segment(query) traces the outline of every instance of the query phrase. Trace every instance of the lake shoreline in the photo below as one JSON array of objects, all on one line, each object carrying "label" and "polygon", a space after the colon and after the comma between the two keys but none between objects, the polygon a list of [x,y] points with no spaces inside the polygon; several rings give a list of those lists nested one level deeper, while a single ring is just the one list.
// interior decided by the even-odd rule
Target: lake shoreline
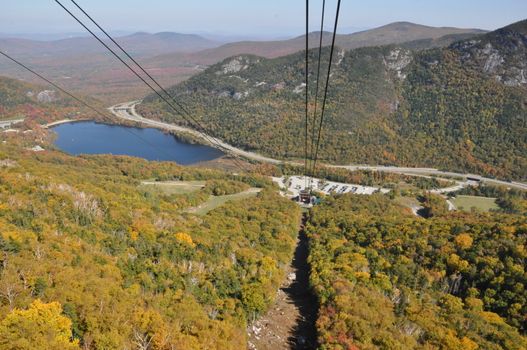
[{"label": "lake shoreline", "polygon": [[145,126],[144,124],[135,122],[126,123],[121,120],[118,120],[114,122],[106,121],[101,121],[95,118],[89,119],[66,119],[55,121],[41,126],[45,129],[48,129],[52,130],[56,127],[65,124],[72,124],[84,122],[93,122],[93,123],[111,126],[115,126],[128,127],[138,129],[153,129],[158,130],[168,135],[172,135],[174,137],[179,141],[187,144],[209,146],[210,144],[205,141],[187,134],[183,132],[179,133],[175,131],[170,131],[162,128],[158,128],[151,126]]},{"label": "lake shoreline", "polygon": [[[133,156],[152,161],[173,161],[182,165],[192,165],[215,160],[224,157],[224,153],[210,146],[197,143],[192,143],[188,140],[172,133],[158,128],[133,126],[106,122],[95,119],[89,120],[63,120],[47,127],[58,135],[52,144],[58,149],[71,155],[90,154],[105,154]],[[138,147],[138,141],[143,144],[143,147]]]}]

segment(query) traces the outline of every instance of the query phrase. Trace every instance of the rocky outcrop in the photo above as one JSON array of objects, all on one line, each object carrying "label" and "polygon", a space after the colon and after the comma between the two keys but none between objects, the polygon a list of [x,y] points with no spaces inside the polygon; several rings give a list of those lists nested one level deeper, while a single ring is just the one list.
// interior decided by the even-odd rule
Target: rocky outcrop
[{"label": "rocky outcrop", "polygon": [[296,86],[294,90],[292,91],[296,94],[298,94],[304,91],[306,86],[306,83],[301,83],[300,85]]},{"label": "rocky outcrop", "polygon": [[249,96],[249,91],[246,91],[242,92],[238,92],[233,95],[233,97],[235,100],[239,100],[244,98],[248,96]]},{"label": "rocky outcrop", "polygon": [[524,32],[520,31],[513,25],[486,35],[476,40],[471,40],[460,42],[455,44],[450,48],[458,53],[463,64],[467,66],[471,66],[479,70],[483,73],[508,86],[527,86],[527,36]]},{"label": "rocky outcrop", "polygon": [[504,63],[504,59],[500,54],[498,50],[494,49],[490,43],[488,43],[483,50],[480,50],[479,53],[482,56],[486,58],[483,69],[484,73],[491,73],[489,74],[495,73],[500,65]]},{"label": "rocky outcrop", "polygon": [[281,82],[276,84],[275,84],[270,88],[274,91],[279,91],[285,89],[286,85],[286,83],[285,82]]},{"label": "rocky outcrop", "polygon": [[406,74],[402,71],[412,62],[413,58],[411,51],[400,48],[397,48],[390,51],[389,55],[384,57],[384,63],[387,68],[395,73],[398,78],[402,80],[406,79]]},{"label": "rocky outcrop", "polygon": [[51,103],[57,100],[56,91],[52,90],[45,90],[38,93],[37,97],[37,101],[41,103]]},{"label": "rocky outcrop", "polygon": [[251,64],[259,63],[258,59],[254,61],[249,57],[241,56],[233,58],[228,61],[221,66],[221,70],[216,72],[217,75],[226,74],[231,74],[240,72],[249,68]]}]

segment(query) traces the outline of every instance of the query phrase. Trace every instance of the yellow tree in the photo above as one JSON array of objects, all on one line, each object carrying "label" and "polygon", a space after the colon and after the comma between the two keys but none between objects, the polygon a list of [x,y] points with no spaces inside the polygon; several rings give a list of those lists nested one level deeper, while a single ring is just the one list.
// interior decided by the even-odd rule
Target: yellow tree
[{"label": "yellow tree", "polygon": [[71,320],[61,314],[62,310],[61,306],[58,302],[44,303],[39,300],[35,300],[27,310],[16,309],[7,315],[5,319],[0,322],[0,350],[40,350],[59,349],[68,350],[79,349],[78,340],[72,341]]}]

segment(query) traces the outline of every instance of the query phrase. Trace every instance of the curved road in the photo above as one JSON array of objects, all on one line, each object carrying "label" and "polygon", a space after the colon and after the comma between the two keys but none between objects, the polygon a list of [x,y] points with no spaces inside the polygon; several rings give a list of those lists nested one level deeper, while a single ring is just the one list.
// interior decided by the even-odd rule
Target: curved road
[{"label": "curved road", "polygon": [[[326,167],[339,168],[350,170],[366,170],[386,172],[407,175],[434,175],[439,176],[471,178],[476,179],[482,182],[510,187],[523,190],[527,190],[527,184],[518,182],[510,182],[487,178],[473,174],[464,174],[439,170],[432,168],[422,168],[358,165],[338,165],[324,164]],[[186,133],[204,139],[203,134],[193,129],[188,128],[145,118],[138,114],[135,108],[142,101],[133,101],[119,104],[109,108],[110,112],[118,118],[130,121],[138,122],[152,127]],[[226,143],[219,139],[211,137],[207,135],[209,139],[218,144],[225,150],[243,157],[261,162],[276,164],[280,164],[303,165],[299,162],[278,160],[255,153],[242,150]]]},{"label": "curved road", "polygon": [[[202,133],[193,129],[153,120],[145,118],[140,115],[136,112],[135,107],[141,101],[133,101],[116,105],[109,108],[110,112],[119,118],[127,120],[141,123],[161,129],[168,130],[190,134],[200,138],[206,140]],[[223,151],[227,150],[235,154],[251,159],[262,162],[277,164],[283,163],[282,161],[263,156],[255,153],[245,151],[228,144],[219,139],[207,135],[207,138],[217,144],[211,144],[207,139],[207,143],[214,147],[219,148]]]}]

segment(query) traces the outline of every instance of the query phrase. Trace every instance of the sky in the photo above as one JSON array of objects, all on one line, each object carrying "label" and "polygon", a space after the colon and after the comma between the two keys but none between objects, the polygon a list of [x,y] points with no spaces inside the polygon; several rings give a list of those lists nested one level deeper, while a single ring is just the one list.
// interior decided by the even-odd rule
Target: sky
[{"label": "sky", "polygon": [[[300,0],[88,0],[75,0],[107,29],[114,32],[123,31],[128,32],[145,31],[150,32],[169,31],[185,33],[202,33],[262,37],[274,37],[298,35],[304,31],[305,22],[305,1]],[[398,21],[405,21],[434,26],[450,26],[493,30],[511,23],[527,18],[527,0],[342,0],[339,32],[346,33],[375,27]],[[66,32],[73,33],[82,32],[82,28],[65,13],[54,0],[0,0],[0,33],[53,33]],[[319,23],[322,0],[311,0],[311,30],[316,30]],[[336,0],[327,0],[328,6],[327,23],[331,23],[335,15]],[[71,9],[74,5],[68,0],[60,0]]]}]

